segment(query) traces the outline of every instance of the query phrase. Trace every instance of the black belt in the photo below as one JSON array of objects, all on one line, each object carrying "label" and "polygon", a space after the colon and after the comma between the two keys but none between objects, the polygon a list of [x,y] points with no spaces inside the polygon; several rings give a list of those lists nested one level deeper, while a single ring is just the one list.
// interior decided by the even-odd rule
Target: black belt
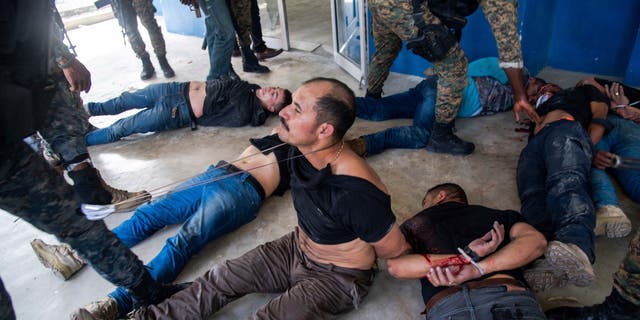
[{"label": "black belt", "polygon": [[[260,183],[253,175],[249,174],[246,180],[249,184],[251,184],[259,195],[262,202],[266,197],[264,189]],[[221,159],[216,166],[216,168],[223,169],[230,173],[239,172],[248,172],[237,167],[232,164],[225,161]]]}]

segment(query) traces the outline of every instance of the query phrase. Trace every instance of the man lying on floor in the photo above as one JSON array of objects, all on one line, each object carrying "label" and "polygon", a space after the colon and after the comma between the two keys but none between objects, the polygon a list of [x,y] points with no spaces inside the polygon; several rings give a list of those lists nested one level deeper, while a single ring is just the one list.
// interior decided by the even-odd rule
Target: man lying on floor
[{"label": "man lying on floor", "polygon": [[[521,268],[543,254],[546,243],[543,235],[528,224],[518,212],[507,210],[496,210],[477,205],[469,205],[464,191],[458,184],[444,183],[429,189],[423,200],[423,210],[402,224],[401,229],[415,253],[387,260],[389,273],[398,278],[421,279],[423,301],[426,305],[425,313],[427,319],[463,318],[468,319],[514,319],[518,318],[545,319],[533,292],[525,285]],[[465,248],[461,251],[471,258],[470,263],[458,255],[458,248]]]},{"label": "man lying on floor", "polygon": [[107,127],[89,132],[85,137],[87,146],[113,142],[135,133],[171,130],[190,126],[195,129],[197,125],[210,126],[237,127],[246,125],[259,126],[263,124],[269,114],[277,114],[280,109],[291,102],[291,91],[276,87],[263,88],[245,81],[227,79],[229,80],[210,80],[206,82],[194,81],[182,83],[178,82],[154,84],[133,92],[124,92],[119,97],[103,102],[87,104],[88,113],[93,116],[119,114],[127,110],[143,108],[143,110],[131,116],[119,120]]}]

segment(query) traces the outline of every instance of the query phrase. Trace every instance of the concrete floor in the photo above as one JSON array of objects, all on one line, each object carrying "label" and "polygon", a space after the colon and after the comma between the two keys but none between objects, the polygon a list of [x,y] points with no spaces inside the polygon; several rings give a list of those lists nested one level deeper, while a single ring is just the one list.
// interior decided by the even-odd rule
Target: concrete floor
[{"label": "concrete floor", "polygon": [[[476,153],[466,157],[432,154],[422,150],[391,150],[368,159],[390,189],[393,209],[400,222],[417,212],[424,192],[435,184],[448,181],[459,183],[468,191],[470,202],[502,209],[520,209],[514,176],[519,152],[526,143],[526,136],[514,131],[516,127],[511,112],[489,117],[458,121],[459,135],[476,143]],[[152,190],[199,173],[220,159],[232,160],[247,146],[249,138],[268,134],[278,121],[273,117],[262,127],[185,129],[160,133],[90,148],[95,165],[112,186],[130,190]],[[68,281],[61,281],[39,264],[29,245],[32,238],[42,238],[55,244],[55,238],[41,232],[27,223],[0,211],[0,234],[4,240],[0,244],[0,274],[11,296],[18,319],[66,319],[71,311],[91,301],[101,299],[115,287],[86,267]],[[95,101],[113,97],[120,92],[167,80],[160,77],[144,82],[139,80],[139,63],[129,48],[124,46],[115,19],[71,31],[71,36],[78,49],[79,58],[92,73],[93,85],[90,93],[82,95],[85,101]],[[330,45],[326,37],[330,32],[330,20],[327,1],[324,19],[313,26],[298,24],[291,32],[292,41],[316,42],[322,46],[312,52],[292,50],[264,63],[273,71],[265,75],[239,73],[243,79],[263,85],[274,85],[294,89],[303,81],[312,76],[335,77],[347,83],[360,95],[365,94],[356,81],[333,63]],[[238,256],[261,243],[275,239],[292,230],[297,223],[289,194],[268,199],[254,221],[210,244],[190,262],[176,281],[189,281],[202,274],[215,263]],[[371,292],[359,309],[344,315],[339,319],[419,319],[424,306],[421,300],[418,281],[402,281],[391,278],[386,271],[380,271]],[[598,303],[608,294],[612,275],[625,252],[629,238],[611,240],[600,237],[597,241],[597,284],[588,288],[564,288],[539,294],[540,301],[546,307],[573,300],[586,304]],[[171,81],[200,80],[205,78],[209,67],[206,52],[200,50],[201,38],[165,33],[169,59],[178,76]],[[215,319],[244,319],[273,296],[264,294],[248,296],[233,303],[216,314]],[[176,231],[176,227],[169,227],[132,249],[145,262],[150,260]],[[409,124],[411,120],[396,120],[381,122],[357,120],[347,137],[354,137],[392,126]],[[585,75],[561,70],[545,69],[540,76],[565,86],[572,85]],[[416,77],[392,74],[384,91],[390,94],[408,89],[420,80]],[[637,226],[640,206],[621,194],[622,206]],[[112,228],[129,217],[131,212],[109,216],[105,221]],[[105,125],[116,118],[103,117],[91,119],[98,125]],[[239,58],[234,58],[233,63],[237,71],[242,70]],[[288,3],[292,12],[295,4]]]}]

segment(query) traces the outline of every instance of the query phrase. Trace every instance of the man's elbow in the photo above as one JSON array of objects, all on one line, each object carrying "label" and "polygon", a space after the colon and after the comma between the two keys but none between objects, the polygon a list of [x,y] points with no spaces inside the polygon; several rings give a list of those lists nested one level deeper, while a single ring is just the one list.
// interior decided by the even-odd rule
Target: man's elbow
[{"label": "man's elbow", "polygon": [[543,255],[547,247],[547,241],[543,235],[537,231],[536,236],[536,237],[534,241],[531,242],[535,244],[534,253],[535,251],[535,256],[538,257]]},{"label": "man's elbow", "polygon": [[387,270],[389,274],[395,278],[402,278],[402,271],[401,264],[400,262],[393,259],[389,259],[388,261],[387,259]]}]

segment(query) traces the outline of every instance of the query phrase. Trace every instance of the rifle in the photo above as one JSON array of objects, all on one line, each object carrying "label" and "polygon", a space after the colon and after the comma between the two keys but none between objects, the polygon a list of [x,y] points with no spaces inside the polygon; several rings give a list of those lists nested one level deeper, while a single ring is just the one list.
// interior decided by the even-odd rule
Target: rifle
[{"label": "rifle", "polygon": [[[128,18],[124,13],[122,9],[122,5],[121,0],[98,0],[94,2],[94,4],[98,10],[108,5],[112,6],[114,13],[121,27],[121,31],[123,38],[124,45],[126,46],[126,29]],[[137,19],[134,14],[134,19]]]}]

